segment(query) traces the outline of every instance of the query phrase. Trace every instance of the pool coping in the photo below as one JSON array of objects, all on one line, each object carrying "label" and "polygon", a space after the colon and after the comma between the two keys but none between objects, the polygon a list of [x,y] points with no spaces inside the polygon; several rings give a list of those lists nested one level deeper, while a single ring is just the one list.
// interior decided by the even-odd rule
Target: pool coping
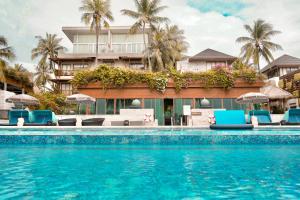
[{"label": "pool coping", "polygon": [[[74,129],[76,130],[80,129],[85,130],[91,129],[95,130],[100,129],[98,130],[109,129],[113,129],[111,130],[118,129],[131,129],[140,130],[144,129],[163,130],[167,130],[171,129],[172,130],[193,129],[202,129],[207,130],[205,129],[210,129],[209,126],[203,125],[205,126],[0,126],[0,130],[16,129],[21,130],[26,130],[30,129],[30,130],[34,129],[53,130],[66,130],[64,129],[70,130]],[[296,125],[298,126],[259,126],[254,128],[253,130],[265,130],[263,129],[270,130],[268,129],[277,130],[294,129],[299,129],[300,132],[300,126]]]}]

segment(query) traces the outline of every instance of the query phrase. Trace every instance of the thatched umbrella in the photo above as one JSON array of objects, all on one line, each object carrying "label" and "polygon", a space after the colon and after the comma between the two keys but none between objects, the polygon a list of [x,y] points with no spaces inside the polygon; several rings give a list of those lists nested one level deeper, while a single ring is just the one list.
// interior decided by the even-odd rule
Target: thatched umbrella
[{"label": "thatched umbrella", "polygon": [[274,100],[279,99],[283,100],[281,99],[286,99],[293,98],[293,95],[290,93],[278,87],[271,85],[264,87],[260,89],[261,93],[262,93],[267,96],[268,96],[269,99]]},{"label": "thatched umbrella", "polygon": [[284,102],[289,99],[293,98],[293,95],[290,93],[278,87],[271,85],[261,88],[260,92],[268,96],[269,99],[274,101],[279,100],[281,101],[282,107],[283,109],[284,107]]}]

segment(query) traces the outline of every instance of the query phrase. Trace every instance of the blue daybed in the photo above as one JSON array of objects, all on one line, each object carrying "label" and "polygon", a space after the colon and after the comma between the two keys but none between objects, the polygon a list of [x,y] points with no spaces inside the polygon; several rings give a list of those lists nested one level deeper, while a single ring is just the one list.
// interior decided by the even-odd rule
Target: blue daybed
[{"label": "blue daybed", "polygon": [[246,121],[245,116],[245,112],[242,110],[227,110],[225,111],[221,110],[217,110],[219,111],[214,111],[214,114],[216,122],[217,123],[210,125],[211,130],[212,129],[253,129],[253,125],[251,124],[247,124]]}]

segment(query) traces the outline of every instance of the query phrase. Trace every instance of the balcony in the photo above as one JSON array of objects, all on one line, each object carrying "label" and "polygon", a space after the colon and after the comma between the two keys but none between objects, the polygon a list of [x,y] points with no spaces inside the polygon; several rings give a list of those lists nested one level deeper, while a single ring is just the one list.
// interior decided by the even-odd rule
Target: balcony
[{"label": "balcony", "polygon": [[[142,43],[112,43],[111,46],[102,43],[98,45],[100,54],[101,53],[142,53],[144,50],[144,44]],[[77,54],[86,54],[95,53],[96,49],[96,44],[92,43],[74,43],[73,50],[74,53]]]},{"label": "balcony", "polygon": [[54,72],[55,76],[73,76],[75,71],[76,70],[60,70],[56,69]]}]

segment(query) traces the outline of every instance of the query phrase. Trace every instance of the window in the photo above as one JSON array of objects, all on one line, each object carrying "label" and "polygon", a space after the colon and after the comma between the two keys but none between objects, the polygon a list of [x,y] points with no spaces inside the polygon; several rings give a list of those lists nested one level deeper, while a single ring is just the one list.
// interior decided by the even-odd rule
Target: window
[{"label": "window", "polygon": [[66,95],[71,95],[72,93],[72,89],[73,89],[71,84],[67,83],[62,83],[61,86],[61,92]]},{"label": "window", "polygon": [[62,64],[61,67],[62,71],[62,75],[65,76],[69,76],[73,74],[73,66],[70,64]]},{"label": "window", "polygon": [[88,67],[88,65],[86,64],[74,64],[73,67],[74,65],[74,70],[78,70],[83,69]]}]

